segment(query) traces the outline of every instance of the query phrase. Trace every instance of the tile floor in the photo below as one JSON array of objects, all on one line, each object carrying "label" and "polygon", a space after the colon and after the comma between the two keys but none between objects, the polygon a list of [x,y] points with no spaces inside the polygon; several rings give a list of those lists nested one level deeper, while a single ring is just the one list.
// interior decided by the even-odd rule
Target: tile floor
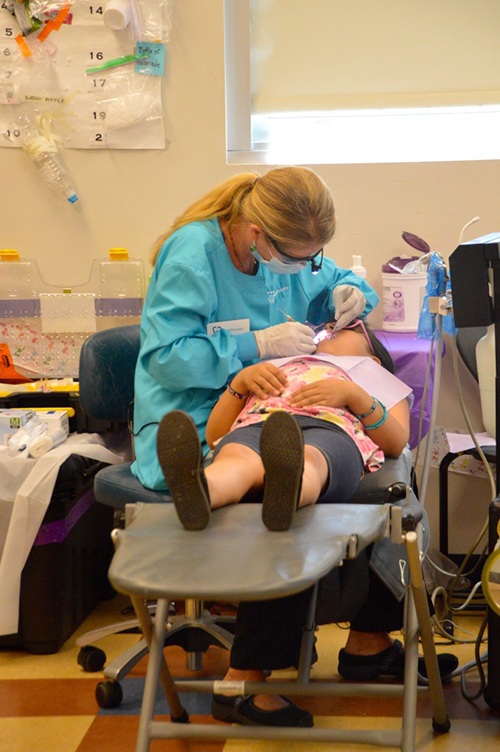
[{"label": "tile floor", "polygon": [[[0,750],[7,752],[133,752],[138,724],[142,684],[147,658],[143,659],[122,683],[124,697],[119,709],[104,710],[97,708],[94,693],[101,674],[86,673],[77,663],[76,635],[117,618],[126,602],[120,596],[100,604],[82,626],[64,645],[58,653],[50,655],[33,655],[23,651],[0,649]],[[444,690],[452,726],[449,734],[434,737],[431,729],[429,700],[419,699],[417,752],[469,752],[473,749],[490,752],[500,748],[500,711],[489,708],[482,698],[470,703],[462,696],[459,679],[455,678]],[[315,726],[352,724],[359,728],[374,726],[399,728],[401,700],[354,698],[304,698],[299,701],[315,715]],[[151,752],[287,752],[353,752],[377,749],[367,745],[313,744],[262,741],[186,742],[156,740],[151,743]],[[313,677],[335,677],[337,652],[345,640],[345,632],[335,625],[320,628],[318,635],[319,660],[313,670]],[[227,654],[219,648],[210,648],[205,656],[204,667],[199,676],[220,677],[225,670]],[[138,640],[138,635],[124,634],[106,638],[98,643],[110,659]],[[172,673],[176,676],[187,676],[184,653],[179,647],[169,647],[168,652]],[[462,666],[474,657],[474,645],[447,646],[437,637],[438,651],[451,650],[457,654]],[[189,709],[193,721],[213,722],[208,713],[209,696],[203,696]],[[475,617],[461,617],[460,626],[474,632],[480,621]],[[471,693],[477,688],[477,672],[468,673],[468,688]],[[157,707],[160,717],[168,712],[161,698]]]}]

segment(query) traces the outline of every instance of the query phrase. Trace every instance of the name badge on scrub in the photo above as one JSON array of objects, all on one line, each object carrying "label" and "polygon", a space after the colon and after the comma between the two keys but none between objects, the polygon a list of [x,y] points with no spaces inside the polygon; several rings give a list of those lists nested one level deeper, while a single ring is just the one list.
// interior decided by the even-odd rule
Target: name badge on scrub
[{"label": "name badge on scrub", "polygon": [[239,319],[235,320],[231,320],[208,323],[207,330],[207,335],[213,335],[223,329],[229,331],[233,334],[239,334],[251,331],[250,330],[250,324],[249,319]]}]

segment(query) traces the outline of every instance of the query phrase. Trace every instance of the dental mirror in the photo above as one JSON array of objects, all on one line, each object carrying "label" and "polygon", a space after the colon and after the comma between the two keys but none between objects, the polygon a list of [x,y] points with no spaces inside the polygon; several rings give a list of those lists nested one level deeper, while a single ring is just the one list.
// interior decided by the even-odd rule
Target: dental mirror
[{"label": "dental mirror", "polygon": [[489,606],[496,614],[500,615],[500,547],[489,555],[483,568],[482,573],[482,587],[483,593]]},{"label": "dental mirror", "polygon": [[425,253],[429,253],[431,249],[429,245],[426,241],[412,233],[403,230],[402,235],[403,240],[407,243],[413,248],[421,252]]}]

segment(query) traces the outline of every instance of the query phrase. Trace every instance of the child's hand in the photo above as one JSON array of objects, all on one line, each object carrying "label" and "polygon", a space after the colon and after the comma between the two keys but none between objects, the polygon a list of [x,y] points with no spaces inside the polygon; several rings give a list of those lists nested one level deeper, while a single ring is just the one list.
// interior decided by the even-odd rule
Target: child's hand
[{"label": "child's hand", "polygon": [[276,366],[271,363],[263,361],[254,365],[244,368],[232,379],[232,387],[243,394],[250,392],[254,393],[257,397],[265,399],[269,396],[278,396],[284,391],[287,382],[285,374]]},{"label": "child's hand", "polygon": [[348,407],[352,394],[352,386],[356,386],[351,382],[332,378],[322,379],[322,380],[305,385],[296,390],[289,399],[290,405],[296,407],[304,407],[312,405],[327,405],[331,407],[340,408]]}]

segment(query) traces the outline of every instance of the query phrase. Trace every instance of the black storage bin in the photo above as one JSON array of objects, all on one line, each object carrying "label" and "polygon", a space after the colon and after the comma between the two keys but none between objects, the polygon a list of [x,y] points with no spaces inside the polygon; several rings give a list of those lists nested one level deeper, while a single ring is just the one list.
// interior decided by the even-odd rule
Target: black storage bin
[{"label": "black storage bin", "polygon": [[94,501],[93,480],[96,472],[104,466],[95,460],[71,454],[61,466],[50,503],[22,573],[21,584],[19,630],[17,634],[0,636],[0,647],[20,647],[37,654],[55,654],[100,601],[114,594],[106,576],[113,552],[110,535],[113,525],[113,509]]}]

